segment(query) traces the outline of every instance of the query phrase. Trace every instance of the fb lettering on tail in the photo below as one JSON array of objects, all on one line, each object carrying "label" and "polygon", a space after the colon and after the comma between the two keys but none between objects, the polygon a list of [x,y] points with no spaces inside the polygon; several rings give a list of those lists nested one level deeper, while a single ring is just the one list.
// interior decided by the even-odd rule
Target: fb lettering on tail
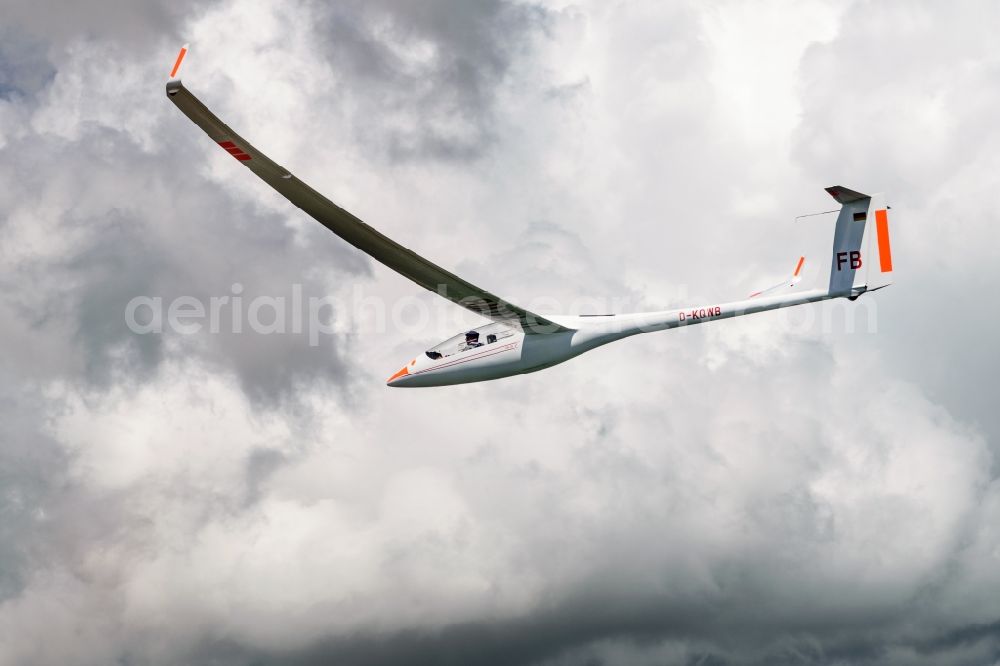
[{"label": "fb lettering on tail", "polygon": [[857,270],[861,268],[863,264],[860,251],[856,251],[844,252],[842,251],[837,253],[837,270],[839,271],[843,270],[846,265],[849,265],[851,270]]}]

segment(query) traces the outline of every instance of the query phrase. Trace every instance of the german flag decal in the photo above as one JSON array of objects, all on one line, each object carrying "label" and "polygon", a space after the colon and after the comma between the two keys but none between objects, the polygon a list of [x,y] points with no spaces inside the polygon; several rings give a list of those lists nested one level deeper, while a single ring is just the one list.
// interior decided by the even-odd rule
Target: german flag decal
[{"label": "german flag decal", "polygon": [[218,144],[240,161],[247,161],[252,159],[250,155],[246,153],[234,143],[230,141],[222,141]]}]

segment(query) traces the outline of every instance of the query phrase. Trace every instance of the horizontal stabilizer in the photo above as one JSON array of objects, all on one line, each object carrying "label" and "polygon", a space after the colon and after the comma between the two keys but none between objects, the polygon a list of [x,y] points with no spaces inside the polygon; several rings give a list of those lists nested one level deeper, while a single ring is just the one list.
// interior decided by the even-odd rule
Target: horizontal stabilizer
[{"label": "horizontal stabilizer", "polygon": [[833,186],[825,188],[826,190],[838,203],[846,204],[852,202],[870,198],[868,195],[857,192],[841,186]]}]

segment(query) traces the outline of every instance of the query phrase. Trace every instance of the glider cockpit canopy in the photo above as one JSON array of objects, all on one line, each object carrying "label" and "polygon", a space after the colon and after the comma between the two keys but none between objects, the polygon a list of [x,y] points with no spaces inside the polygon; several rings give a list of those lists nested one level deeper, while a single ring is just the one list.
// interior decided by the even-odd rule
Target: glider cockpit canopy
[{"label": "glider cockpit canopy", "polygon": [[492,344],[507,338],[513,337],[518,332],[509,326],[499,323],[491,323],[454,336],[425,352],[428,357],[434,360],[446,357],[472,349]]}]

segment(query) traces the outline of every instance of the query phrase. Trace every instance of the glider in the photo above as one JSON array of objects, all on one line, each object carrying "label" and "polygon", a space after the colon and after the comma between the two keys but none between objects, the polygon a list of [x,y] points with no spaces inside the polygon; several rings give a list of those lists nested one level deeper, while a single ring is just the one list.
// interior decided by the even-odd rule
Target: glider
[{"label": "glider", "polygon": [[285,198],[362,252],[418,284],[488,319],[489,323],[459,334],[414,357],[386,381],[392,387],[430,387],[484,381],[537,371],[563,362],[602,345],[637,334],[663,330],[842,297],[851,299],[891,284],[892,268],[887,207],[883,194],[867,195],[839,186],[825,188],[841,206],[834,231],[829,283],[820,289],[796,290],[806,258],[800,257],[789,279],[742,300],[665,311],[614,315],[541,315],[518,307],[440,267],[378,232],[304,183],[227,126],[186,87],[177,76],[187,50],[186,44],[178,55],[165,88],[168,98],[218,145]]}]

